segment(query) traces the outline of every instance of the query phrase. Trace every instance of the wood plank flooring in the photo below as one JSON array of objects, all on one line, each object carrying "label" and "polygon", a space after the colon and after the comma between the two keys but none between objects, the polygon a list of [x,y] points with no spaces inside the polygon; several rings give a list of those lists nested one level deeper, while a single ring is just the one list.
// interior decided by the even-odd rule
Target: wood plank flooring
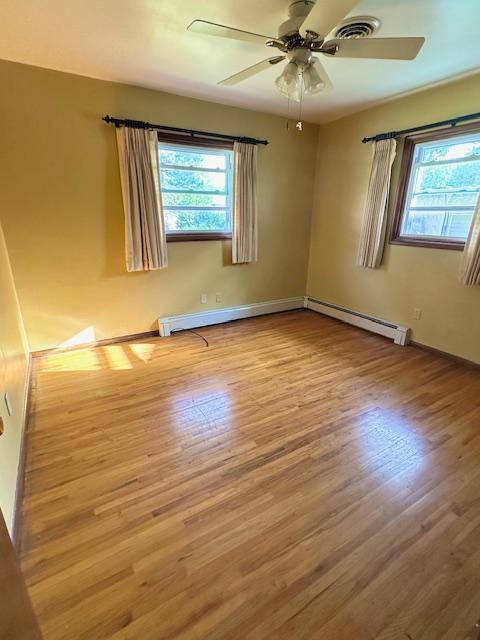
[{"label": "wood plank flooring", "polygon": [[201,330],[211,346],[190,333],[51,355],[37,362],[28,451],[21,566],[46,640],[462,640],[476,637],[474,626],[480,615],[480,372],[413,347],[401,348],[389,341],[306,310],[241,321]]}]

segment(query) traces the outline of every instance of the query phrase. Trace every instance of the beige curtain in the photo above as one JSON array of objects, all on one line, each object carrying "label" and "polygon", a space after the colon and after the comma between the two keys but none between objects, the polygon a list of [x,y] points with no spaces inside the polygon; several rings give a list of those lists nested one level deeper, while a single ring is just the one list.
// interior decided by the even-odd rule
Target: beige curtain
[{"label": "beige curtain", "polygon": [[460,273],[460,283],[467,285],[480,285],[480,194],[477,201],[476,210],[465,246],[462,259]]},{"label": "beige curtain", "polygon": [[168,264],[165,232],[160,187],[158,149],[158,140],[156,132],[143,129],[124,127],[117,127],[116,132],[125,220],[126,265],[128,271],[142,271],[163,268]]},{"label": "beige curtain", "polygon": [[373,143],[373,159],[361,232],[357,261],[357,265],[368,268],[377,268],[381,263],[383,254],[387,221],[387,206],[391,175],[391,170],[396,151],[396,143],[395,139],[378,140]]},{"label": "beige curtain", "polygon": [[258,256],[257,201],[257,146],[253,144],[234,142],[234,202],[232,248],[232,263],[246,263],[256,261]]}]

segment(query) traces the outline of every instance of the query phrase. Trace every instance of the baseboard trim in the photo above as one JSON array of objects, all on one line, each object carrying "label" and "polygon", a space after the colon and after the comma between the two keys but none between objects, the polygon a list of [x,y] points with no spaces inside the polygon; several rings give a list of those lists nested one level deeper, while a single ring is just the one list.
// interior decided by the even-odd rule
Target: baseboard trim
[{"label": "baseboard trim", "polygon": [[464,358],[424,344],[416,341],[410,341],[410,345],[411,345],[420,349],[438,356],[446,358],[450,360],[459,364],[473,368],[480,371],[480,363]]},{"label": "baseboard trim", "polygon": [[55,347],[42,350],[38,350],[31,353],[32,357],[36,358],[55,353],[59,353],[73,351],[93,347],[111,345],[126,342],[157,337],[159,334],[157,330],[150,331],[134,334],[125,335],[111,338],[103,339],[97,341],[68,346],[69,347]]},{"label": "baseboard trim", "polygon": [[31,354],[28,354],[27,369],[26,375],[25,392],[20,450],[15,492],[13,521],[12,532],[12,539],[14,547],[18,554],[20,551],[20,533],[22,518],[22,511],[24,495],[27,453],[27,441],[28,437],[29,421],[32,405],[32,398],[34,382],[34,370],[35,366]]},{"label": "baseboard trim", "polygon": [[321,314],[326,315],[368,331],[376,333],[394,340],[395,344],[405,346],[408,342],[409,328],[372,316],[370,316],[327,302],[308,297],[306,299],[306,307]]},{"label": "baseboard trim", "polygon": [[252,304],[211,310],[207,311],[159,318],[159,333],[161,337],[166,337],[170,335],[172,331],[185,330],[229,322],[235,320],[248,318],[262,315],[305,308],[305,296],[298,297],[276,300]]}]

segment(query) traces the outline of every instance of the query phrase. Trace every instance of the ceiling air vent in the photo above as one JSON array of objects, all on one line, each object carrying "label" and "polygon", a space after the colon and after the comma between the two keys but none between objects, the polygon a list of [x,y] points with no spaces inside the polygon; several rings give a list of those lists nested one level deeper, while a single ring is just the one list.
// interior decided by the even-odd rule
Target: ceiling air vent
[{"label": "ceiling air vent", "polygon": [[365,38],[370,36],[377,31],[380,26],[380,21],[376,18],[369,16],[355,16],[342,21],[333,34],[335,38],[350,39]]}]

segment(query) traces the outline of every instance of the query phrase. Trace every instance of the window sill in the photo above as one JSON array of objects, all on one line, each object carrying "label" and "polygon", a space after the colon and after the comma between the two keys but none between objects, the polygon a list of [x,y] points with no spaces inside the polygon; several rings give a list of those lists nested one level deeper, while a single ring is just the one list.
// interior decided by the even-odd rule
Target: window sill
[{"label": "window sill", "polygon": [[231,240],[232,236],[231,232],[194,232],[190,233],[167,233],[166,238],[167,242],[176,242],[199,241],[226,240]]},{"label": "window sill", "polygon": [[431,240],[423,238],[417,238],[413,237],[409,238],[403,237],[397,237],[390,240],[390,244],[398,245],[422,247],[425,248],[432,248],[463,251],[466,243],[462,241],[453,241]]}]

